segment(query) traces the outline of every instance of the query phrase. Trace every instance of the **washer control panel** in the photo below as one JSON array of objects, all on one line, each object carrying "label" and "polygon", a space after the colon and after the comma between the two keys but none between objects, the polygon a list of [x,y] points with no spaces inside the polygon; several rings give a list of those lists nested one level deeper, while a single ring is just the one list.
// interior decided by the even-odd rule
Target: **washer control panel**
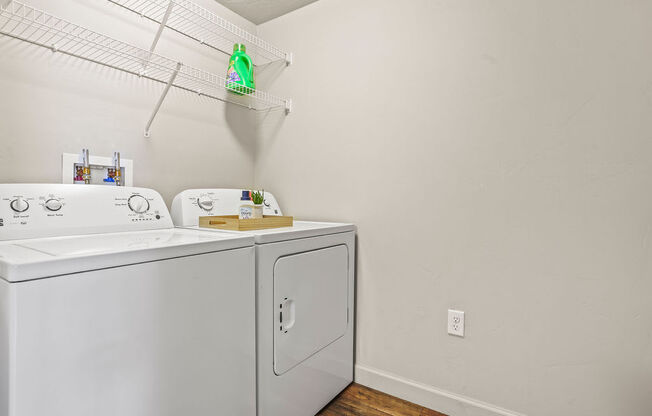
[{"label": "washer control panel", "polygon": [[[176,196],[173,201],[171,210],[173,221],[176,226],[196,226],[200,216],[237,215],[241,204],[242,189],[195,189],[184,191]],[[274,196],[270,193],[265,192],[265,199],[263,209],[263,215],[276,216],[283,215],[281,209]]]},{"label": "washer control panel", "polygon": [[138,231],[152,229],[164,229],[173,227],[170,215],[162,198],[156,191],[144,188],[112,187],[88,185],[32,184],[0,184],[0,241],[68,235],[73,234],[91,234],[107,232]]}]

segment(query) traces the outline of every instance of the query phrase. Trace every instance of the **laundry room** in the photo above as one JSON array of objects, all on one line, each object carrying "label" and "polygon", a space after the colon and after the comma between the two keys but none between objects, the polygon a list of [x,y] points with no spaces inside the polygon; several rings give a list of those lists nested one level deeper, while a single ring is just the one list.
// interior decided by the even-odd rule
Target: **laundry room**
[{"label": "laundry room", "polygon": [[578,0],[0,0],[0,416],[652,416],[652,195],[652,52],[652,1]]}]

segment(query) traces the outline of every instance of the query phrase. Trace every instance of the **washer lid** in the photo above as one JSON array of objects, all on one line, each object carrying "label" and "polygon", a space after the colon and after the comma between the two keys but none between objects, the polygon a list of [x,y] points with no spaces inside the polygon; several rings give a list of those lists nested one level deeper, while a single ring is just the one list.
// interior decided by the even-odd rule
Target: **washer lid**
[{"label": "washer lid", "polygon": [[181,229],[171,229],[137,232],[101,234],[87,236],[65,237],[12,241],[0,244],[0,277],[10,282],[15,282],[132,264],[253,246],[254,240],[251,236],[229,234],[207,233]]}]

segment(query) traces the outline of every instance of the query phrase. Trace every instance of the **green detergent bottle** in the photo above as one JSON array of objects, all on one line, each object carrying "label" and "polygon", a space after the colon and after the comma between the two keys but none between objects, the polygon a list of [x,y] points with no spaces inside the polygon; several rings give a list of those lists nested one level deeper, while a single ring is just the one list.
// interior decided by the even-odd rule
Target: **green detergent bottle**
[{"label": "green detergent bottle", "polygon": [[235,44],[233,50],[234,52],[230,59],[226,80],[226,86],[227,90],[239,95],[249,94],[255,92],[254,71],[254,66],[252,60],[246,53],[246,47],[242,44]]}]

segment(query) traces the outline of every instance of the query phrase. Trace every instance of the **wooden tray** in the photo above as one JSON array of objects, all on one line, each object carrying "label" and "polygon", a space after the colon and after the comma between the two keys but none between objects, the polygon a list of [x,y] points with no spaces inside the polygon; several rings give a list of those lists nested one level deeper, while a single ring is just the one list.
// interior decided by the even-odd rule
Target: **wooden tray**
[{"label": "wooden tray", "polygon": [[289,216],[265,216],[261,219],[241,219],[236,215],[231,216],[205,216],[199,217],[199,227],[239,231],[246,231],[275,228],[288,227],[293,226],[293,217]]}]

